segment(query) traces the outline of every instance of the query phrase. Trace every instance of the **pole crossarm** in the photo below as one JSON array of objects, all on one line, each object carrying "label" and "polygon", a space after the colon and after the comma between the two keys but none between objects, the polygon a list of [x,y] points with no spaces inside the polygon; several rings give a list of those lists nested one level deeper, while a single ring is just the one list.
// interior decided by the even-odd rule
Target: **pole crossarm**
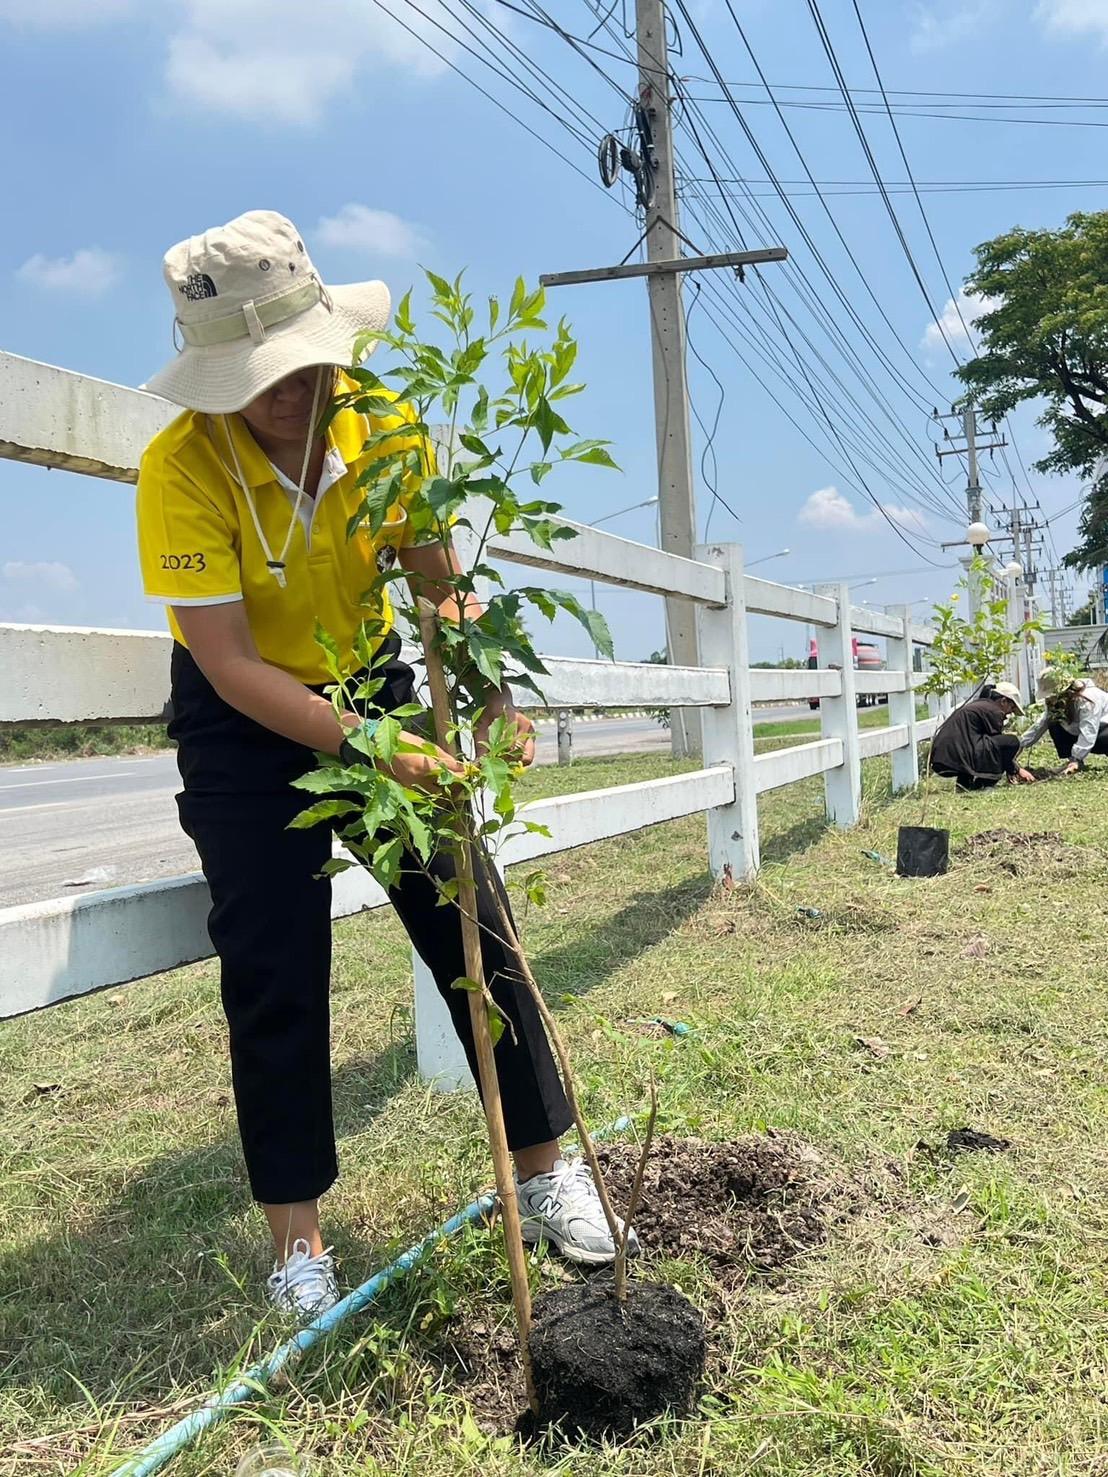
[{"label": "pole crossarm", "polygon": [[784,247],[771,247],[763,249],[667,259],[540,275],[539,281],[543,288],[628,278],[657,276],[663,274],[723,268],[741,268],[750,265],[784,261],[788,259],[788,250]]}]

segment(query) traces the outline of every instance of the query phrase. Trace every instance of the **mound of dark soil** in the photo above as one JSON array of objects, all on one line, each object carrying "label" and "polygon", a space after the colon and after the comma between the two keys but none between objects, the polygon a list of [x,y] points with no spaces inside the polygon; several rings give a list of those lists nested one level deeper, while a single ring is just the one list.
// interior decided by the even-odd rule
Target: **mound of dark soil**
[{"label": "mound of dark soil", "polygon": [[[819,1156],[796,1135],[771,1132],[722,1143],[662,1136],[655,1141],[645,1172],[641,1204],[634,1223],[646,1253],[682,1257],[697,1253],[709,1262],[718,1276],[741,1269],[766,1272],[779,1269],[826,1240],[829,1222],[825,1207],[833,1188]],[[639,1150],[631,1144],[610,1144],[597,1150],[616,1207],[627,1205]]]},{"label": "mound of dark soil", "polygon": [[1001,1153],[1011,1148],[1011,1141],[998,1138],[986,1132],[967,1127],[949,1131],[946,1140],[947,1150],[952,1153],[967,1152]]},{"label": "mound of dark soil", "polygon": [[1088,860],[1088,849],[1068,843],[1058,832],[1020,833],[1001,828],[982,832],[967,838],[959,848],[960,854],[970,860],[995,864],[998,869],[1011,875],[1018,875],[1047,868],[1080,869]]},{"label": "mound of dark soil", "polygon": [[556,1425],[562,1432],[594,1439],[629,1436],[637,1426],[667,1412],[682,1416],[690,1411],[704,1367],[706,1339],[704,1319],[688,1300],[670,1286],[634,1281],[622,1306],[615,1298],[611,1280],[595,1278],[555,1290],[535,1302],[530,1348],[541,1422]]},{"label": "mound of dark soil", "polygon": [[[832,1174],[814,1149],[793,1133],[772,1131],[722,1143],[665,1136],[656,1139],[645,1171],[643,1201],[634,1221],[643,1246],[642,1269],[631,1273],[633,1293],[649,1286],[656,1297],[666,1291],[646,1282],[651,1262],[659,1258],[700,1256],[712,1275],[713,1286],[704,1299],[709,1326],[722,1318],[729,1298],[752,1274],[771,1279],[782,1276],[791,1261],[825,1243],[833,1227],[860,1208],[865,1191],[851,1181]],[[500,1308],[491,1319],[487,1308],[473,1309],[454,1320],[440,1353],[481,1423],[501,1433],[525,1429],[519,1422],[526,1403],[515,1332],[509,1310]],[[639,1151],[633,1144],[611,1143],[597,1149],[618,1212],[627,1204]],[[585,1298],[609,1285],[606,1271],[583,1280],[567,1263],[561,1270],[565,1286],[536,1302],[536,1314],[561,1293]],[[599,1358],[604,1358],[612,1340],[605,1330]]]}]

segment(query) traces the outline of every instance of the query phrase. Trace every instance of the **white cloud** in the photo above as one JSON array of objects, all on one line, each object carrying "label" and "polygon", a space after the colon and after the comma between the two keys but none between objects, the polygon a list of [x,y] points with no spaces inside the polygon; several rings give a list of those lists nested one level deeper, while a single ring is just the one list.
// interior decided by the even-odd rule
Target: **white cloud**
[{"label": "white cloud", "polygon": [[427,49],[419,38],[426,37],[448,58],[458,48],[435,27],[447,14],[436,0],[425,0],[421,7],[429,18],[405,10],[404,18],[416,35],[411,34],[369,0],[329,0],[325,25],[306,24],[303,0],[184,0],[185,22],[168,40],[167,80],[171,95],[184,104],[260,122],[310,126],[320,121],[327,103],[352,91],[357,81],[376,92],[381,76],[399,71],[426,78],[442,74],[448,63]]},{"label": "white cloud", "polygon": [[914,4],[912,8],[912,28],[909,38],[910,49],[917,54],[936,51],[962,43],[983,31],[996,14],[995,0],[961,0],[961,3],[936,5]]},{"label": "white cloud", "polygon": [[68,565],[57,561],[6,561],[0,568],[0,578],[17,583],[35,585],[62,592],[69,592],[79,588],[79,581]]},{"label": "white cloud", "polygon": [[0,22],[39,28],[82,28],[112,21],[139,10],[138,0],[0,0]]},{"label": "white cloud", "polygon": [[118,281],[121,274],[122,263],[119,257],[98,247],[80,248],[70,257],[49,258],[38,252],[18,267],[17,274],[20,278],[45,291],[65,293],[88,297],[96,297],[104,294]]},{"label": "white cloud", "polygon": [[427,241],[419,229],[392,212],[372,208],[356,203],[348,203],[334,216],[320,218],[314,236],[325,246],[350,250],[373,255],[383,255],[411,259],[426,247]]},{"label": "white cloud", "polygon": [[1108,0],[1040,0],[1035,12],[1036,17],[1044,26],[1047,31],[1063,37],[1079,38],[1083,36],[1090,36],[1100,41],[1101,45],[1108,46]]},{"label": "white cloud", "polygon": [[993,299],[974,297],[960,287],[957,301],[948,297],[939,319],[928,324],[921,342],[921,348],[930,351],[942,351],[949,342],[957,352],[977,351],[976,337],[966,329],[972,330],[977,320],[996,306]]},{"label": "white cloud", "polygon": [[798,515],[798,522],[818,529],[831,530],[839,529],[860,532],[873,532],[888,526],[887,519],[891,520],[903,529],[920,532],[926,528],[926,520],[918,510],[891,504],[882,504],[883,512],[876,509],[862,513],[834,486],[828,486],[812,493],[802,506]]}]

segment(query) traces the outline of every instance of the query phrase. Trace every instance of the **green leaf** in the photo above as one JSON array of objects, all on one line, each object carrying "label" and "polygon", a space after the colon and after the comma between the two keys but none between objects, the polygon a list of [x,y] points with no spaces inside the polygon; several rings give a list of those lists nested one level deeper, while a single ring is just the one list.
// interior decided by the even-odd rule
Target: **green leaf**
[{"label": "green leaf", "polygon": [[544,453],[549,449],[557,427],[558,418],[552,408],[549,401],[546,397],[540,397],[536,405],[531,418],[533,427],[539,435]]},{"label": "green leaf", "polygon": [[551,462],[538,462],[531,465],[530,470],[530,474],[533,481],[538,486],[553,467]]},{"label": "green leaf", "polygon": [[403,852],[403,840],[399,837],[393,837],[380,845],[374,853],[371,865],[372,874],[379,884],[387,890],[394,887],[399,876]]},{"label": "green leaf", "polygon": [[452,305],[455,300],[455,292],[449,282],[444,278],[425,268],[425,274],[433,289],[435,301],[447,305]]},{"label": "green leaf", "polygon": [[402,729],[400,723],[395,716],[387,715],[380,720],[373,736],[375,751],[383,762],[390,765],[395,757]]},{"label": "green leaf", "polygon": [[288,829],[308,829],[322,821],[359,810],[360,808],[356,802],[346,799],[331,799],[318,802],[297,814],[288,824]]},{"label": "green leaf", "polygon": [[332,857],[323,864],[320,873],[316,874],[316,878],[329,878],[339,875],[357,864],[347,858],[339,857]]},{"label": "green leaf", "polygon": [[545,874],[540,871],[533,871],[524,877],[524,886],[525,894],[530,902],[537,907],[545,905],[547,895]]},{"label": "green leaf", "polygon": [[404,295],[396,309],[394,315],[395,324],[403,333],[412,334],[415,330],[411,315],[411,288]]},{"label": "green leaf", "polygon": [[481,631],[478,627],[472,625],[468,628],[467,639],[467,646],[474,663],[481,674],[493,687],[499,688],[502,681],[501,647],[498,642]]},{"label": "green leaf", "polygon": [[463,976],[455,979],[449,987],[453,990],[459,990],[469,992],[481,993],[482,989],[481,985],[468,977]]},{"label": "green leaf", "polygon": [[492,1044],[494,1048],[498,1044],[504,1033],[507,1025],[506,1019],[496,1004],[490,999],[486,999],[486,1006],[489,1031]]},{"label": "green leaf", "polygon": [[621,470],[618,465],[604,448],[598,446],[592,448],[585,452],[572,458],[576,462],[602,466],[614,470]]},{"label": "green leaf", "polygon": [[315,623],[314,638],[316,642],[324,652],[327,669],[332,678],[337,682],[342,680],[343,674],[338,647],[336,642],[317,619]]}]

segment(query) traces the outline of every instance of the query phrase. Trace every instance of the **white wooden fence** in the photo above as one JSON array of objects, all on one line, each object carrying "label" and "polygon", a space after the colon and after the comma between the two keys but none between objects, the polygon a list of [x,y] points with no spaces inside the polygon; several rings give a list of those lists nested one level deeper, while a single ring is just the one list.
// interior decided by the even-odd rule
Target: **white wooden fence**
[{"label": "white wooden fence", "polygon": [[[498,559],[693,602],[698,611],[702,666],[685,668],[550,657],[544,700],[550,706],[697,708],[703,713],[703,766],[691,773],[533,802],[525,811],[552,831],[551,839],[531,834],[514,842],[504,859],[508,865],[699,812],[707,813],[710,866],[715,876],[749,879],[759,867],[758,795],[823,773],[829,819],[843,827],[859,819],[862,759],[889,752],[896,790],[918,783],[918,742],[932,733],[935,719],[917,722],[912,648],[931,643],[931,628],[913,625],[907,607],[892,616],[852,606],[846,585],[809,592],[745,575],[739,545],[704,544],[693,561],[572,523],[577,536],[546,553],[520,535],[495,540],[490,551]],[[203,877],[196,874],[0,910],[0,1016],[10,1016],[212,955],[206,924],[209,901]],[[169,636],[161,633],[0,624],[0,724],[160,720],[168,698]],[[149,437],[176,412],[142,393],[0,353],[0,455],[134,482],[139,455]],[[821,652],[841,670],[751,670],[748,659],[748,615],[782,617],[822,628]],[[416,959],[416,1033],[420,1071],[443,1086],[461,1081],[466,1070],[437,990]],[[820,698],[820,738],[765,754],[754,754],[753,702]],[[387,901],[368,874],[353,868],[334,880],[332,913],[341,917]],[[889,671],[863,674],[852,667],[854,634],[883,636],[888,642]],[[859,731],[855,697],[863,692],[889,693],[890,726]]]}]

